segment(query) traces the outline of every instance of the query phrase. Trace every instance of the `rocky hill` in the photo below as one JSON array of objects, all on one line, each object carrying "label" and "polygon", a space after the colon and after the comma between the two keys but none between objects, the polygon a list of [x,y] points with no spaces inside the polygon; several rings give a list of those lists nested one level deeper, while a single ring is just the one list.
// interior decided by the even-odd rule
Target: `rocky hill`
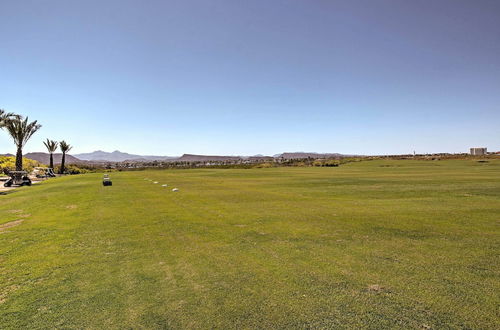
[{"label": "rocky hill", "polygon": [[137,161],[143,161],[166,160],[174,159],[177,157],[163,156],[148,156],[131,154],[123,152],[116,150],[112,152],[107,152],[100,150],[89,153],[74,154],[78,159],[90,161],[112,162]]},{"label": "rocky hill", "polygon": [[[34,152],[32,153],[28,153],[24,155],[22,155],[26,158],[34,160],[40,162],[40,163],[48,165],[50,157],[48,153],[38,152]],[[66,154],[66,164],[76,164],[83,163],[85,162],[71,155]],[[61,162],[62,154],[58,153],[53,155],[54,157],[54,163],[56,164],[60,164]]]}]

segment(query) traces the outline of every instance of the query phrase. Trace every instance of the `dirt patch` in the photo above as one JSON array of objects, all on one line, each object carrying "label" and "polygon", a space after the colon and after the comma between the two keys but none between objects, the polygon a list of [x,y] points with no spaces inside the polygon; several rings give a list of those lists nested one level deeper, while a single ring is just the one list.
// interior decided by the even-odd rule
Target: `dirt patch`
[{"label": "dirt patch", "polygon": [[380,292],[384,291],[384,287],[381,286],[377,284],[372,284],[374,285],[369,285],[368,287],[368,291],[373,292]]},{"label": "dirt patch", "polygon": [[240,227],[245,227],[248,225],[242,224],[236,224],[233,226]]},{"label": "dirt patch", "polygon": [[0,304],[4,303],[6,301],[9,294],[19,289],[19,286],[17,285],[12,285],[6,287],[0,291]]},{"label": "dirt patch", "polygon": [[9,210],[8,213],[16,214],[21,213],[24,211],[20,209],[11,209],[13,210]]},{"label": "dirt patch", "polygon": [[2,185],[0,185],[0,192],[5,192],[15,189],[14,187],[5,187]]},{"label": "dirt patch", "polygon": [[67,204],[66,209],[75,209],[79,206],[72,204],[74,205],[68,205]]},{"label": "dirt patch", "polygon": [[0,225],[0,233],[2,233],[8,229],[19,225],[24,221],[24,219],[21,219],[13,221]]}]

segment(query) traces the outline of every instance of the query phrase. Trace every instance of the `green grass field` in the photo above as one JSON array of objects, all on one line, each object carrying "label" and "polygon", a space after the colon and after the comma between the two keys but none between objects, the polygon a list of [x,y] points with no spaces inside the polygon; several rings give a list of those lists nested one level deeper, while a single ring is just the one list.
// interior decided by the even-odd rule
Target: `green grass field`
[{"label": "green grass field", "polygon": [[[209,169],[129,172],[111,173],[113,187],[102,187],[100,173],[54,179],[0,196],[0,305],[0,328],[90,328],[95,329],[118,328],[409,328],[455,328],[493,329],[499,327],[500,285],[500,159],[482,163],[471,160],[449,161],[369,161],[349,164],[336,168]],[[174,187],[181,189],[176,194],[170,190]],[[160,182],[155,185],[144,178]]]}]

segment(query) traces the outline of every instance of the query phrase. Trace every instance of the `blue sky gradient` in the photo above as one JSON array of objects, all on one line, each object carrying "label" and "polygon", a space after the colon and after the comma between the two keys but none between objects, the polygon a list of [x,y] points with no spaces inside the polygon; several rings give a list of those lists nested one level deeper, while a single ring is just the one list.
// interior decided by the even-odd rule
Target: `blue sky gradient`
[{"label": "blue sky gradient", "polygon": [[[183,153],[241,155],[274,154],[286,151],[304,151],[376,154],[443,152],[464,152],[474,146],[485,146],[492,150],[500,150],[500,1],[424,0],[329,1],[323,0],[265,0],[93,1],[0,1],[0,107],[39,120],[43,127],[28,144],[25,151],[42,151],[44,138],[65,139],[74,146],[73,153],[115,149],[140,154],[179,155]],[[0,132],[0,153],[14,152],[14,147],[5,132]]]}]

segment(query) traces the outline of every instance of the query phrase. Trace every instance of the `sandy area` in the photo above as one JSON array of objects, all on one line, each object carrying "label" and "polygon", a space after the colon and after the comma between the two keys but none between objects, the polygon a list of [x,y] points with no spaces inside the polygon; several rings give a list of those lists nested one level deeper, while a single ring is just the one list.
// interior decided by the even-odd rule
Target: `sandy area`
[{"label": "sandy area", "polygon": [[[0,195],[5,192],[18,188],[19,188],[19,186],[9,187],[4,187],[4,182],[6,182],[0,179]],[[36,184],[40,182],[41,181],[36,181],[32,180],[32,184]]]},{"label": "sandy area", "polygon": [[2,183],[0,186],[0,193],[8,191],[17,188],[15,187],[4,187]]}]

